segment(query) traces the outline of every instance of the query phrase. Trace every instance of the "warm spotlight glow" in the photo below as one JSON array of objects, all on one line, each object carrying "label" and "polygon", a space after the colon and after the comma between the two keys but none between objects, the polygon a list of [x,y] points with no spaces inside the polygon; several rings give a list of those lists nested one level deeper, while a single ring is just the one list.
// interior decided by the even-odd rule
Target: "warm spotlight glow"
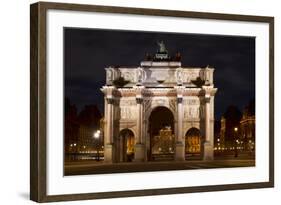
[{"label": "warm spotlight glow", "polygon": [[94,138],[97,139],[100,137],[100,131],[99,130],[94,133]]}]

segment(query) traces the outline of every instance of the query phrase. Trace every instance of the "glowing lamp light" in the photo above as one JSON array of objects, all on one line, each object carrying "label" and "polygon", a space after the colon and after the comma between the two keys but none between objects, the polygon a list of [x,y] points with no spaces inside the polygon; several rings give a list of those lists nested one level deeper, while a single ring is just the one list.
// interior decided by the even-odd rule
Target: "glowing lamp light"
[{"label": "glowing lamp light", "polygon": [[100,137],[100,131],[99,133],[98,131],[94,133],[94,138],[97,139]]}]

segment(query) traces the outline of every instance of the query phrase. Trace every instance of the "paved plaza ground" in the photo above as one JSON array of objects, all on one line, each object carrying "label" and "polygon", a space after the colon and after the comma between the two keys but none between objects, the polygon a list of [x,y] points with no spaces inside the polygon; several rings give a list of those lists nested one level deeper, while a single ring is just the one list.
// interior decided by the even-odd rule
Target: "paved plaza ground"
[{"label": "paved plaza ground", "polygon": [[94,161],[87,161],[69,162],[65,163],[65,175],[76,175],[95,174],[112,173],[131,172],[154,171],[180,170],[204,169],[219,168],[249,167],[255,166],[255,159],[242,155],[237,158],[233,158],[217,157],[213,161],[189,160],[181,162],[175,161],[162,161],[154,162],[156,161],[140,162],[117,163],[113,164],[105,163],[102,161],[98,162]]}]

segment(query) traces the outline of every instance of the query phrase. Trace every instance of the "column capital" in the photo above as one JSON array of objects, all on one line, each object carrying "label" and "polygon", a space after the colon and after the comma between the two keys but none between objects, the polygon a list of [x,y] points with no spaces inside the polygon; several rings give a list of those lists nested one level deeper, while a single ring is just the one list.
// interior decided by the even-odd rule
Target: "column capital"
[{"label": "column capital", "polygon": [[209,96],[205,96],[204,100],[206,104],[207,103],[211,103],[210,102],[211,97]]},{"label": "column capital", "polygon": [[109,96],[113,96],[114,94],[114,92],[116,88],[115,86],[104,86],[100,89],[104,94],[104,95],[108,97]]},{"label": "column capital", "polygon": [[106,98],[107,103],[109,104],[113,104],[114,102],[114,98]]},{"label": "column capital", "polygon": [[143,98],[139,97],[137,97],[136,100],[137,104],[142,104],[143,102]]},{"label": "column capital", "polygon": [[[183,96],[183,92],[185,88],[184,86],[180,85],[176,86],[174,86],[174,88],[176,91],[177,95],[177,99],[184,97]],[[180,101],[182,101],[181,99]],[[179,104],[179,101],[178,102]]]},{"label": "column capital", "polygon": [[202,88],[205,94],[205,96],[214,96],[217,90],[218,89],[213,87],[215,86],[211,85],[207,85],[209,86],[203,85]]},{"label": "column capital", "polygon": [[183,102],[183,97],[177,97],[177,102],[178,104]]}]

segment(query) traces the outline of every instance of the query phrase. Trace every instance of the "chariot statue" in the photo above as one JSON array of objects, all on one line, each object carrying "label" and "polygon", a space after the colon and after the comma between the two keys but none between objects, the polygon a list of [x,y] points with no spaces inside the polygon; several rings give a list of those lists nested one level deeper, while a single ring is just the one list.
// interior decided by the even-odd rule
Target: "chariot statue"
[{"label": "chariot statue", "polygon": [[159,46],[159,52],[162,53],[166,53],[167,51],[167,50],[163,41],[157,43]]}]

